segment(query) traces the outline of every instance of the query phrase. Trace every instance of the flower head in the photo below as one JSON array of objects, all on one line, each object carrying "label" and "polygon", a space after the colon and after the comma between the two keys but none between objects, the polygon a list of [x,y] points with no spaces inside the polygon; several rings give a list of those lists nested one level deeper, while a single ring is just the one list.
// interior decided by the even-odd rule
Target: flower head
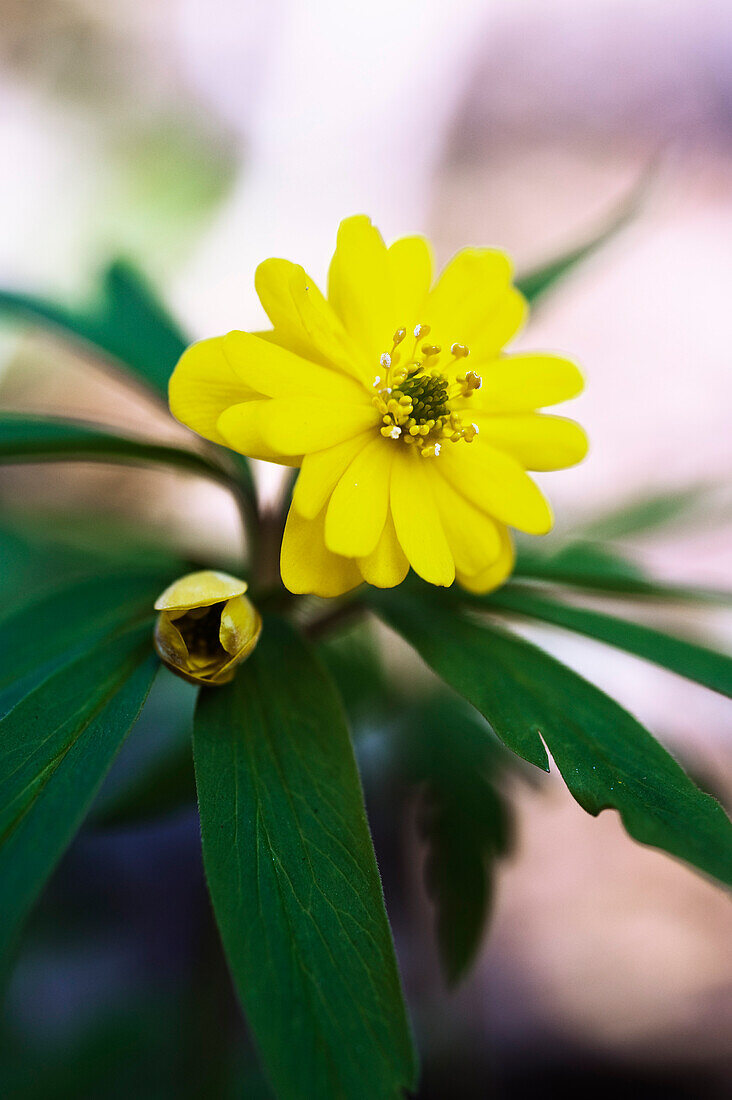
[{"label": "flower head", "polygon": [[223,685],[233,678],[237,666],[252,652],[258,641],[262,625],[260,615],[245,595],[248,584],[224,573],[211,571],[201,571],[186,575],[169,586],[156,601],[155,608],[159,613],[154,638],[157,652],[162,660],[173,672],[192,683],[208,685]]},{"label": "flower head", "polygon": [[509,526],[534,534],[547,533],[553,521],[548,504],[526,470],[553,470],[580,462],[588,449],[585,434],[573,421],[537,411],[578,395],[583,385],[579,369],[569,360],[549,354],[503,352],[525,318],[527,304],[512,284],[512,268],[504,252],[467,248],[456,255],[433,285],[429,243],[418,237],[400,239],[388,248],[368,219],[359,215],[341,223],[325,298],[301,267],[281,259],[266,260],[256,271],[256,288],[274,329],[254,335],[237,331],[193,345],[182,357],[170,381],[170,406],[175,416],[201,435],[249,456],[300,468],[282,545],[281,568],[284,584],[293,592],[335,596],[365,581],[383,588],[401,583],[410,566],[429,583],[448,586],[456,579],[472,591],[486,591],[501,583],[514,565]]}]

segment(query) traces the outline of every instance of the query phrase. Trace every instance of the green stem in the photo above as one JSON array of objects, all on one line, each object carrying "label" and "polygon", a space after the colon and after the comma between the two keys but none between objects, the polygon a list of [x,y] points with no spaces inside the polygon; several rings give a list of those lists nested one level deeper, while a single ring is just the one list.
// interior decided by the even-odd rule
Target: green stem
[{"label": "green stem", "polygon": [[304,633],[312,641],[319,641],[333,633],[340,627],[352,624],[362,618],[367,612],[367,608],[357,600],[353,599],[342,603],[315,619],[305,626]]}]

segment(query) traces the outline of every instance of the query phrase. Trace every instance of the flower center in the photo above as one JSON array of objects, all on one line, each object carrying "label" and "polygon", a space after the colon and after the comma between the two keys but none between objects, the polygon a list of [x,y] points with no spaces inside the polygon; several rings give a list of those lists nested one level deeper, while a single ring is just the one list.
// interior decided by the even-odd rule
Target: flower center
[{"label": "flower center", "polygon": [[469,355],[469,348],[455,342],[450,349],[452,358],[441,366],[442,347],[421,342],[431,331],[427,324],[418,324],[414,330],[415,343],[411,355],[403,364],[399,363],[402,342],[407,334],[403,327],[394,334],[391,352],[382,353],[380,363],[383,373],[374,379],[374,404],[382,417],[381,436],[415,446],[423,457],[437,457],[444,442],[472,441],[479,431],[475,424],[464,425],[458,412],[450,403],[458,398],[469,398],[481,385],[481,377],[472,371],[454,375],[454,383],[449,381],[459,362]]},{"label": "flower center", "polygon": [[184,641],[190,657],[200,662],[209,661],[227,655],[220,641],[220,630],[221,614],[226,601],[205,607],[190,609],[180,618],[175,621],[175,625]]}]

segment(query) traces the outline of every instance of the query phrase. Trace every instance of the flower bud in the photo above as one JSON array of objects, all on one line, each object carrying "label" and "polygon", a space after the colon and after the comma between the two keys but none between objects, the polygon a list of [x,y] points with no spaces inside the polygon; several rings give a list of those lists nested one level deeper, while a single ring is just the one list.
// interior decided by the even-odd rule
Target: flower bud
[{"label": "flower bud", "polygon": [[237,666],[248,657],[256,645],[262,628],[261,616],[245,595],[247,583],[219,571],[201,571],[186,575],[169,586],[155,602],[155,610],[160,611],[154,634],[155,647],[163,663],[176,674],[191,683],[207,685],[224,685],[233,678]]}]

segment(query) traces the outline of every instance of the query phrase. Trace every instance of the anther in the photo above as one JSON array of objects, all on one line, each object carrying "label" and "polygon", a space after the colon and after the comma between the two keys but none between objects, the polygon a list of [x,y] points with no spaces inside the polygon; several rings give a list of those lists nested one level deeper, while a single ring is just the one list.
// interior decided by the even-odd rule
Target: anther
[{"label": "anther", "polygon": [[391,354],[384,352],[380,357],[380,363],[382,367],[388,370],[391,365]]},{"label": "anther", "polygon": [[439,354],[441,351],[441,347],[437,345],[430,345],[426,344],[421,346],[421,350],[426,357],[427,357]]},{"label": "anther", "polygon": [[396,346],[402,342],[406,335],[406,328],[400,328],[394,333],[393,340],[394,346]]},{"label": "anther", "polygon": [[452,343],[450,350],[452,355],[456,358],[466,358],[470,353],[470,349],[465,345],[458,343]]},{"label": "anther", "polygon": [[414,337],[418,340],[423,337],[428,335],[431,329],[429,325],[420,323],[415,327],[413,331]]},{"label": "anther", "polygon": [[481,388],[482,384],[482,377],[473,371],[467,371],[465,377],[465,382],[467,390],[477,390]]}]

